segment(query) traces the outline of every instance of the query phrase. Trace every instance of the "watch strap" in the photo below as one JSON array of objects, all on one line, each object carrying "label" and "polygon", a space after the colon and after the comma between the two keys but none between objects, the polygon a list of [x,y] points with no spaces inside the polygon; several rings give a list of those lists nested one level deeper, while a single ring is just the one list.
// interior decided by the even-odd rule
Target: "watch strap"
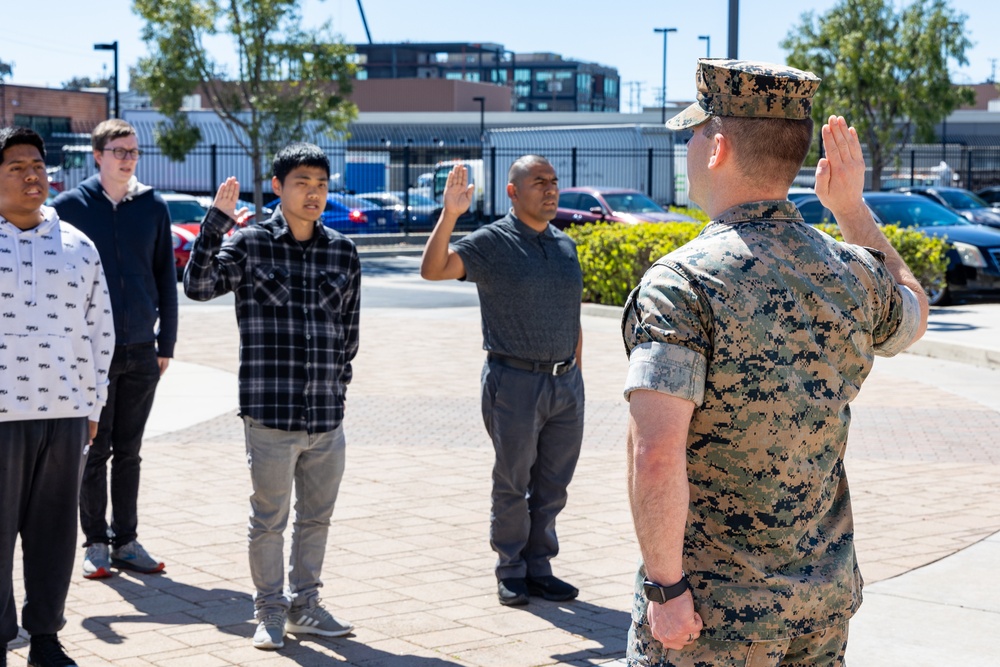
[{"label": "watch strap", "polygon": [[644,594],[648,600],[661,604],[678,597],[690,589],[690,585],[685,575],[680,580],[674,584],[667,586],[663,586],[647,579],[643,583]]}]

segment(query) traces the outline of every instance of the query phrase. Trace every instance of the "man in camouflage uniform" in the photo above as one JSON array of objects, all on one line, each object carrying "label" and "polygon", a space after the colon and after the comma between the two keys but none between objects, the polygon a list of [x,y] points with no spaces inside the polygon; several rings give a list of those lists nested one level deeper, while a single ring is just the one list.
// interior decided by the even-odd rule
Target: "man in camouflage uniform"
[{"label": "man in camouflage uniform", "polygon": [[628,651],[629,664],[711,667],[730,665],[835,665],[843,662],[848,620],[861,604],[862,580],[855,561],[851,507],[843,463],[852,401],[872,366],[874,355],[893,356],[918,338],[926,327],[927,301],[918,282],[876,226],[862,199],[864,163],[856,131],[834,116],[822,129],[827,155],[817,167],[816,193],[837,219],[847,243],[841,243],[807,225],[786,194],[808,151],[812,133],[811,98],[820,82],[813,74],[781,65],[704,58],[697,63],[698,101],[666,124],[672,129],[694,129],[687,156],[690,196],[713,220],[697,238],[653,264],[626,304],[622,329],[630,361],[625,393],[629,401],[629,492],[643,563],[638,572]]}]

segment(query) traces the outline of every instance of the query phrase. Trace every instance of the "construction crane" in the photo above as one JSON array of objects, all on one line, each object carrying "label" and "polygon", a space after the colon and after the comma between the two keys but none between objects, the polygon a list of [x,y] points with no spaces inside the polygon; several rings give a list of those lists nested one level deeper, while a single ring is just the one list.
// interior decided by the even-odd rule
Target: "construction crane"
[{"label": "construction crane", "polygon": [[373,42],[369,29],[367,22],[362,4],[362,0],[357,0],[357,2],[363,24],[369,44],[373,44]]}]

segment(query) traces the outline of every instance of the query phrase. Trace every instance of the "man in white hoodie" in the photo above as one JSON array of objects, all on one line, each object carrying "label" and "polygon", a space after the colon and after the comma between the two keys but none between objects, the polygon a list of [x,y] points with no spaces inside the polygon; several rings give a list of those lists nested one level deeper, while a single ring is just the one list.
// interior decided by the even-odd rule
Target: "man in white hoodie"
[{"label": "man in white hoodie", "polygon": [[42,667],[75,665],[58,643],[57,634],[66,622],[63,615],[75,553],[80,476],[87,446],[95,435],[107,394],[108,375],[115,339],[110,300],[98,252],[84,234],[60,220],[54,209],[43,205],[48,193],[43,140],[28,128],[4,128],[0,130],[0,377],[4,378],[0,388],[0,667],[6,667],[6,644],[18,634],[12,582],[15,541],[20,534],[23,554],[25,599],[22,611],[22,625],[31,636],[29,666]]}]

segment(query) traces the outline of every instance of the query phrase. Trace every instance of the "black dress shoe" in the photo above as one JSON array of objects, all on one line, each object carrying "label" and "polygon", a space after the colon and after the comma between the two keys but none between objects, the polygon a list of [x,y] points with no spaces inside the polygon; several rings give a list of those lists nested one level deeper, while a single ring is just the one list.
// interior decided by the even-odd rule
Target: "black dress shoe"
[{"label": "black dress shoe", "polygon": [[30,639],[30,647],[28,659],[28,667],[78,667],[76,662],[67,656],[62,646],[59,642],[55,633],[47,635],[32,635]]},{"label": "black dress shoe", "polygon": [[563,601],[575,599],[579,592],[577,588],[551,575],[537,577],[526,577],[527,592],[531,595],[540,596],[546,600],[555,601]]},{"label": "black dress shoe", "polygon": [[498,597],[500,604],[507,606],[517,606],[529,604],[528,588],[524,578],[503,578],[498,583]]}]

